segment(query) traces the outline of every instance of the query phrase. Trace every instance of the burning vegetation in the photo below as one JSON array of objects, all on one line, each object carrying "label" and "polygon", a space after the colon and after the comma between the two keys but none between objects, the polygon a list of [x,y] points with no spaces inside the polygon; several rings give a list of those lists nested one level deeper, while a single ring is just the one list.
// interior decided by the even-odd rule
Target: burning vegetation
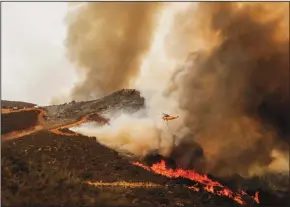
[{"label": "burning vegetation", "polygon": [[[175,30],[169,37],[178,49],[193,50],[198,50],[190,56],[183,70],[173,76],[171,90],[167,93],[167,97],[175,95],[179,102],[179,107],[182,113],[183,121],[182,127],[188,131],[178,137],[181,144],[174,149],[180,153],[177,158],[185,168],[194,165],[190,160],[196,161],[196,156],[190,152],[196,148],[200,148],[202,152],[199,157],[205,162],[201,170],[206,172],[225,177],[237,174],[247,177],[266,173],[271,171],[270,166],[274,159],[272,155],[274,150],[283,151],[284,156],[288,155],[290,113],[289,90],[289,3],[284,3],[199,3],[196,8],[190,8],[176,18],[174,26]],[[181,22],[185,20],[194,23],[184,26]],[[208,43],[203,46],[197,45],[197,40]],[[172,55],[178,50],[170,50]],[[189,32],[195,39],[188,35]],[[187,148],[182,143],[186,142]]]},{"label": "burning vegetation", "polygon": [[[166,4],[140,3],[101,3],[87,4],[78,10],[76,15],[70,16],[67,44],[71,60],[77,64],[85,74],[85,81],[80,83],[72,90],[72,97],[83,101],[59,105],[47,106],[45,111],[41,109],[23,109],[41,111],[37,119],[42,128],[29,130],[30,133],[45,129],[63,137],[79,138],[81,134],[89,136],[87,132],[80,127],[77,133],[72,133],[68,128],[76,127],[87,122],[97,122],[93,128],[88,129],[90,136],[96,137],[99,142],[120,151],[125,148],[133,155],[145,158],[155,151],[163,155],[147,163],[133,162],[131,167],[138,166],[149,172],[163,176],[170,180],[183,179],[187,189],[196,192],[204,191],[211,194],[228,198],[241,205],[265,203],[260,196],[265,195],[265,191],[239,188],[233,190],[233,186],[221,184],[226,180],[236,176],[244,180],[250,180],[255,176],[263,176],[272,173],[286,173],[289,168],[285,170],[285,162],[277,162],[287,160],[290,133],[289,66],[289,4],[279,3],[207,3],[191,4],[178,15],[168,33],[165,46],[168,57],[179,63],[181,59],[190,54],[184,65],[169,72],[169,78],[165,87],[160,87],[157,80],[155,95],[146,96],[146,87],[140,87],[140,92],[133,90],[121,90],[100,100],[84,101],[91,98],[106,95],[111,92],[133,84],[140,71],[143,55],[149,52],[153,39],[153,32],[156,28],[155,15]],[[100,187],[112,187],[121,186],[133,188],[145,187],[161,188],[163,184],[157,184],[138,182],[111,182],[89,181],[89,185]],[[125,106],[134,112],[143,109],[134,115],[128,112],[109,120],[98,113],[114,108],[123,112]],[[162,112],[164,108],[172,110],[176,117],[164,114],[162,121]],[[9,136],[15,138],[29,134],[18,131]],[[118,173],[122,167],[112,169],[109,164],[101,168],[109,168]],[[97,157],[96,152],[92,150],[90,157]],[[5,110],[2,115],[9,114],[14,111]],[[83,153],[93,144],[86,144]],[[160,117],[156,118],[156,107],[159,111]],[[280,205],[275,196],[274,205]],[[45,116],[53,120],[51,122],[46,120]],[[101,167],[93,170],[99,173]],[[81,165],[87,162],[83,159]],[[281,185],[274,181],[274,185]]]},{"label": "burning vegetation", "polygon": [[[290,118],[289,85],[289,3],[215,3],[204,2],[196,4],[190,2],[182,11],[176,14],[174,21],[166,35],[166,39],[160,47],[166,48],[161,52],[153,50],[155,45],[151,45],[153,51],[145,61],[149,66],[144,68],[154,74],[137,77],[137,80],[151,76],[150,83],[154,89],[152,93],[148,92],[148,86],[141,85],[139,89],[146,100],[146,108],[144,114],[133,118],[125,123],[120,121],[122,117],[112,121],[112,126],[107,126],[105,130],[91,129],[87,131],[83,130],[83,134],[87,133],[96,137],[104,144],[120,151],[126,149],[135,156],[146,155],[156,151],[166,157],[174,160],[179,166],[178,171],[171,169],[162,169],[164,163],[157,162],[150,166],[141,166],[152,171],[152,166],[158,166],[164,171],[160,171],[155,167],[155,172],[174,177],[175,173],[184,172],[181,177],[191,173],[202,177],[199,173],[211,175],[223,180],[237,176],[249,180],[256,176],[263,176],[273,173],[288,173],[289,151],[288,145],[290,136],[289,129]],[[226,195],[242,204],[242,198],[247,195],[242,191],[235,193],[227,189],[221,190],[219,185],[204,185],[202,189],[219,194]],[[166,127],[158,119],[156,113],[162,113],[164,109],[170,110],[166,113],[178,114],[178,119],[171,121]],[[164,77],[166,84],[162,85],[154,76]],[[96,93],[95,89],[89,89],[90,83],[85,94]],[[134,76],[129,73],[124,75],[124,81]],[[253,201],[258,202],[257,194],[252,193]],[[175,65],[170,66],[167,62],[177,62],[179,67]],[[164,21],[160,21],[159,27],[164,28]],[[170,68],[165,71],[158,68]],[[117,82],[113,82],[112,86],[116,86]],[[187,55],[186,63],[182,64]],[[90,55],[96,55],[91,50]],[[127,137],[137,137],[131,140]],[[90,71],[92,73],[92,67],[88,67]],[[158,62],[157,58],[164,59]],[[194,185],[191,189],[197,189]]]},{"label": "burning vegetation", "polygon": [[[244,197],[249,196],[245,191],[241,190],[239,191],[241,192],[234,192],[227,187],[216,181],[211,180],[207,175],[200,174],[196,172],[193,170],[186,170],[181,168],[171,169],[166,166],[166,162],[162,159],[161,161],[150,166],[145,165],[139,162],[134,162],[133,164],[137,166],[141,167],[146,170],[171,178],[184,178],[194,182],[194,185],[189,185],[188,188],[198,192],[202,189],[208,192],[216,195],[223,196],[227,197],[242,205],[248,204],[245,202]],[[256,192],[254,196],[252,196],[253,201],[257,203],[259,203],[259,192]]]},{"label": "burning vegetation", "polygon": [[[172,157],[184,168],[192,168],[200,172],[209,173],[222,177],[228,177],[237,174],[244,177],[250,177],[276,171],[285,171],[282,167],[274,164],[275,160],[280,160],[288,155],[290,112],[289,103],[289,3],[223,3],[202,2],[200,3],[188,3],[181,12],[176,12],[174,20],[166,35],[166,40],[162,44],[164,54],[155,51],[156,59],[144,56],[155,50],[154,31],[165,27],[166,21],[161,21],[157,24],[158,19],[155,14],[175,4],[134,3],[122,4],[108,3],[86,4],[70,14],[67,48],[71,58],[86,74],[85,81],[79,84],[72,92],[72,98],[88,99],[91,95],[95,96],[102,95],[126,86],[134,85],[134,81],[148,76],[139,75],[143,66],[140,60],[144,55],[143,61],[151,65],[145,68],[157,76],[170,77],[166,86],[158,83],[162,80],[143,82],[154,87],[155,92],[146,97],[148,86],[138,87],[146,100],[146,115],[140,118],[152,120],[156,127],[149,125],[148,130],[153,137],[147,140],[159,140],[163,143],[174,141],[174,146],[167,144],[165,155]],[[155,113],[162,113],[163,108],[170,109],[169,113],[179,114],[179,118],[168,128],[156,124]],[[190,57],[179,68],[172,63],[171,70],[163,71],[158,69],[170,67],[166,62],[176,62],[181,64],[186,56]],[[158,58],[165,58],[158,65],[154,65]],[[119,10],[119,18],[110,16]],[[93,43],[100,46],[96,48],[89,47]],[[104,26],[105,17],[110,23]],[[273,156],[277,150],[280,157]],[[124,126],[129,132],[130,126]],[[148,153],[153,149],[148,147]],[[143,29],[146,24],[146,33]]]}]

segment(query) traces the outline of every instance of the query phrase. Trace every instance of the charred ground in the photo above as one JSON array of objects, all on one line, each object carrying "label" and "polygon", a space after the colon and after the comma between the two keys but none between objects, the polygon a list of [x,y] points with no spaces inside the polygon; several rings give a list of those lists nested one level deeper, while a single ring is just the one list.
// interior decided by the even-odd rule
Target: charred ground
[{"label": "charred ground", "polygon": [[[101,206],[109,205],[114,206],[161,206],[198,206],[202,207],[217,206],[240,206],[233,201],[223,197],[213,195],[206,192],[195,192],[185,187],[193,184],[187,179],[170,179],[150,172],[131,164],[131,161],[116,152],[101,145],[93,137],[77,136],[66,136],[53,133],[43,130],[20,138],[4,141],[2,139],[2,163],[1,167],[2,173],[2,206],[35,205],[47,206],[52,205],[78,205]],[[80,118],[84,113],[89,114],[94,111],[101,112],[107,108],[120,108],[137,110],[144,105],[144,101],[136,91],[127,91],[123,90],[102,99],[95,101],[79,103],[75,103],[46,107],[50,119],[60,120],[62,119],[71,120]],[[2,114],[2,129],[14,131],[35,125],[37,114],[17,112],[9,114],[8,118]],[[287,206],[287,196],[274,195],[267,187],[261,185],[258,190],[262,190],[261,201],[263,206]],[[86,181],[119,182],[131,182],[153,183],[160,187],[125,188],[120,186],[116,187],[96,187],[88,185]],[[144,162],[150,165],[164,158],[158,155],[145,157]],[[167,159],[168,167],[172,168],[176,167],[174,161]],[[101,117],[96,114],[89,117],[95,120],[102,121]],[[236,186],[237,179],[227,181],[229,185]],[[63,132],[75,134],[67,129],[62,129]],[[245,182],[241,180],[244,186],[246,186]]]},{"label": "charred ground", "polygon": [[38,111],[23,111],[19,112],[5,114],[1,114],[1,134],[4,134],[9,133],[15,131],[22,130],[35,126],[37,122],[39,113],[41,113]]},{"label": "charred ground", "polygon": [[19,101],[15,101],[1,100],[1,107],[5,109],[10,108],[16,107],[19,108],[26,108],[24,107],[28,108],[36,106],[36,104],[25,102]]},{"label": "charred ground", "polygon": [[[219,197],[214,197],[207,193],[196,193],[188,189],[181,183],[173,183],[167,178],[153,174],[133,165],[126,159],[121,157],[116,152],[105,147],[97,143],[94,138],[79,136],[62,136],[47,132],[40,132],[38,133],[2,143],[2,205],[91,205],[95,206],[112,205],[116,206],[125,205],[129,205],[138,206],[142,205],[157,206],[163,204],[167,206],[173,206],[194,204],[198,206],[231,206],[236,205],[232,201]],[[118,187],[112,188],[97,188],[86,185],[84,181],[101,181],[106,182],[150,182],[164,186],[161,188],[134,188],[134,189]]]}]

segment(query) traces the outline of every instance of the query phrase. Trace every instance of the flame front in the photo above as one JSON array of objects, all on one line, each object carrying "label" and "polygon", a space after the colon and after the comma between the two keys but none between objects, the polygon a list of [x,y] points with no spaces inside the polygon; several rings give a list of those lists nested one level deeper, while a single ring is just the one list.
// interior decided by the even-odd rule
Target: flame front
[{"label": "flame front", "polygon": [[[185,178],[196,182],[202,185],[204,190],[213,194],[227,197],[232,199],[238,203],[242,205],[246,204],[242,197],[245,196],[249,196],[246,192],[242,191],[241,193],[236,193],[224,186],[218,182],[212,180],[205,175],[200,174],[196,172],[193,170],[185,170],[180,168],[174,169],[168,169],[166,168],[166,164],[164,160],[163,160],[158,163],[154,164],[150,167],[138,162],[134,162],[133,164],[137,166],[141,167],[149,171],[153,171],[155,173],[165,176],[169,178]],[[255,196],[251,198],[253,198],[254,202],[259,203],[258,192],[256,192]],[[195,186],[189,186],[188,188],[198,192],[201,189]]]}]

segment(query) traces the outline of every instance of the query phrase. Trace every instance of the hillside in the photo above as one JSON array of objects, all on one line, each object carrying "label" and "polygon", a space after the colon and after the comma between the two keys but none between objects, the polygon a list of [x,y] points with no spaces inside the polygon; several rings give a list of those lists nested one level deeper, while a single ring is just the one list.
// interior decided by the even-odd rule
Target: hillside
[{"label": "hillside", "polygon": [[1,134],[4,134],[12,132],[16,130],[23,130],[31,127],[36,125],[38,119],[39,111],[20,111],[22,112],[12,113],[2,114],[1,116],[2,120],[1,127]]},{"label": "hillside", "polygon": [[[240,206],[237,202],[224,196],[215,195],[201,188],[198,192],[193,189],[200,186],[191,180],[159,175],[141,166],[145,164],[152,166],[163,158],[159,156],[150,156],[143,160],[132,160],[98,143],[95,138],[82,136],[69,131],[66,126],[73,121],[78,121],[84,117],[89,116],[96,121],[102,121],[102,114],[108,110],[137,110],[143,107],[145,101],[135,90],[122,90],[99,100],[43,107],[29,111],[25,111],[2,114],[2,134],[14,132],[27,128],[33,128],[36,124],[43,127],[22,136],[12,136],[8,139],[2,139],[2,155],[1,159],[2,181],[2,206],[17,206],[30,205],[46,206],[75,205],[98,206],[187,206],[214,207]],[[286,197],[280,198],[267,190],[260,189],[261,206],[287,206]],[[248,206],[257,206],[249,196],[243,197]],[[45,119],[40,119],[39,111],[44,110]],[[135,161],[139,161],[140,166],[134,165]]]},{"label": "hillside", "polygon": [[36,106],[36,104],[30,103],[19,101],[15,101],[1,100],[1,105],[2,109],[17,107],[18,108],[30,108]]}]

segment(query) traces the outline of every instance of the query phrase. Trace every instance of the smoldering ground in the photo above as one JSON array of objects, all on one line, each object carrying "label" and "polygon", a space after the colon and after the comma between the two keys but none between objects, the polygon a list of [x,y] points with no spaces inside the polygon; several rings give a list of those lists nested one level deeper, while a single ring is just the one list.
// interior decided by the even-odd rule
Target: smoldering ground
[{"label": "smoldering ground", "polygon": [[68,24],[67,43],[68,53],[70,60],[78,65],[78,71],[84,79],[76,85],[72,92],[72,98],[78,100],[83,100],[101,97],[110,93],[130,86],[131,81],[138,75],[142,59],[148,50],[150,45],[155,25],[155,19],[163,3],[137,2],[96,2],[92,3],[83,3],[76,9],[71,10],[68,14],[67,20]]},{"label": "smoldering ground", "polygon": [[[116,118],[115,123],[110,129],[90,128],[91,133],[104,143],[108,142],[115,143],[114,148],[127,144],[134,146],[126,149],[138,155],[146,154],[159,147],[161,154],[172,157],[184,167],[194,167],[201,171],[221,176],[227,176],[235,174],[246,176],[264,173],[270,171],[286,171],[289,161],[287,143],[289,139],[289,87],[289,8],[287,3],[189,3],[186,9],[176,15],[172,26],[167,32],[167,37],[163,43],[163,52],[153,57],[145,58],[147,62],[156,63],[156,59],[165,59],[169,60],[156,65],[151,65],[150,72],[158,74],[163,73],[164,77],[152,79],[150,84],[155,86],[156,90],[147,101],[147,115],[130,118],[126,114],[126,121],[120,121],[125,117]],[[161,121],[161,113],[165,111],[179,114],[180,118],[172,122],[167,126]],[[192,54],[183,66],[179,66],[166,64],[172,60],[181,63],[188,54]],[[139,85],[139,89],[146,99],[145,85]],[[127,135],[130,139],[119,139],[118,132]],[[88,82],[88,91],[93,92],[99,88],[92,88]],[[142,133],[135,136],[131,136],[138,128]],[[159,81],[164,83],[163,79],[170,84],[165,87]],[[142,141],[142,150],[137,149]],[[137,76],[139,80],[147,76]],[[117,145],[118,139],[123,141]],[[152,140],[161,140],[158,143]],[[89,132],[84,130],[84,134]],[[110,136],[113,132],[115,136]]]}]

